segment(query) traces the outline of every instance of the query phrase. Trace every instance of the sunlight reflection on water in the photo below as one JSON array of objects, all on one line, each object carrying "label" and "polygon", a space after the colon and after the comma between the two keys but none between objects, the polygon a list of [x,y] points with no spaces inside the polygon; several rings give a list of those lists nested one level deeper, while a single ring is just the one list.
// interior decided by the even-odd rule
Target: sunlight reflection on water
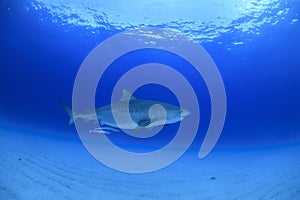
[{"label": "sunlight reflection on water", "polygon": [[[167,27],[173,29],[179,30],[195,40],[203,43],[212,41],[216,38],[225,33],[230,33],[236,31],[242,33],[259,34],[261,26],[265,24],[276,24],[288,14],[289,10],[287,2],[266,0],[259,1],[253,0],[232,0],[224,2],[219,0],[203,1],[176,1],[172,0],[140,1],[129,0],[127,1],[117,0],[113,1],[95,0],[84,2],[77,0],[66,0],[62,1],[56,0],[37,0],[32,2],[28,2],[29,8],[41,11],[46,14],[50,14],[51,21],[65,25],[80,26],[85,27],[90,30],[93,34],[98,34],[101,29],[112,30],[121,30],[131,28],[137,28],[151,26]],[[245,41],[233,41],[233,45],[241,45]]]}]

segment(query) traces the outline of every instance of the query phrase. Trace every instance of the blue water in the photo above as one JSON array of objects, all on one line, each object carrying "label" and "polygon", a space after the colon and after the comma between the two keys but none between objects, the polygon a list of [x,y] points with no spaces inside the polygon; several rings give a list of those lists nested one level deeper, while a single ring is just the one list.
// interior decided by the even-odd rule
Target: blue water
[{"label": "blue water", "polygon": [[[123,31],[144,27],[170,28],[182,32],[203,46],[217,65],[224,82],[227,98],[227,111],[225,123],[221,136],[215,147],[215,151],[230,150],[243,151],[247,149],[281,148],[285,146],[297,145],[300,141],[300,78],[300,37],[300,23],[299,18],[300,2],[296,0],[257,1],[253,0],[242,1],[232,0],[223,2],[219,1],[163,1],[139,2],[131,1],[50,1],[46,0],[26,1],[17,1],[1,0],[0,5],[0,112],[0,125],[4,138],[9,138],[10,132],[19,132],[27,135],[54,140],[69,140],[79,142],[75,126],[67,126],[68,118],[60,103],[61,99],[72,106],[72,93],[75,77],[83,61],[92,49],[106,39]],[[96,95],[96,106],[99,107],[110,103],[113,87],[122,75],[135,66],[151,62],[156,62],[171,66],[185,76],[195,91],[200,104],[201,118],[197,135],[190,148],[191,154],[197,159],[195,152],[199,150],[209,125],[211,113],[210,97],[204,81],[186,61],[179,56],[163,51],[150,49],[131,52],[118,58],[106,71],[97,89],[104,92]],[[126,149],[136,151],[135,147],[160,148],[173,139],[179,124],[174,124],[165,127],[157,136],[146,140],[130,137],[123,133],[113,134],[109,136],[112,141]],[[133,95],[142,98],[166,102],[178,105],[178,100],[168,88],[153,84],[140,87]],[[76,147],[72,145],[68,148],[78,148],[81,143]],[[1,181],[3,189],[6,183]],[[20,136],[12,134],[16,139]]]}]

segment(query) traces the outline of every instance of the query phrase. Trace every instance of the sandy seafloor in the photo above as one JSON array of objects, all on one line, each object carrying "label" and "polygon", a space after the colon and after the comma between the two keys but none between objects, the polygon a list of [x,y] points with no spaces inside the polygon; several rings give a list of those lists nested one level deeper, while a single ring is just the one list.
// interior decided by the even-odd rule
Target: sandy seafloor
[{"label": "sandy seafloor", "polygon": [[226,200],[254,200],[258,199],[295,200],[300,200],[300,144],[296,145],[280,146],[275,148],[253,149],[216,150],[203,160],[197,159],[197,152],[189,152],[171,166],[153,173],[141,174],[127,174],[113,170],[103,165],[90,155],[79,140],[67,138],[62,138],[25,132],[20,130],[0,130],[0,199],[81,199],[98,199],[102,200],[133,199],[170,199],[207,200],[211,199]]}]

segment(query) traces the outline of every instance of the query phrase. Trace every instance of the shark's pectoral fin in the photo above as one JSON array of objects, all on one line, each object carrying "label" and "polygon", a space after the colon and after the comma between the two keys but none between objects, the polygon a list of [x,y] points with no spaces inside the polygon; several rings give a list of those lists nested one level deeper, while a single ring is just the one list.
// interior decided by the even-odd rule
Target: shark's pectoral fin
[{"label": "shark's pectoral fin", "polygon": [[144,119],[138,122],[138,126],[144,127],[148,126],[151,122],[151,120],[149,119]]},{"label": "shark's pectoral fin", "polygon": [[138,125],[134,131],[138,131],[144,128],[147,128],[147,130],[151,130],[153,128],[151,127],[146,127],[151,124],[151,120],[149,119],[144,119],[140,121],[139,120]]},{"label": "shark's pectoral fin", "polygon": [[151,122],[152,123],[150,123],[145,127],[147,130],[151,130],[152,128],[157,126],[162,127],[168,124],[165,124],[165,120],[156,119],[152,119]]}]

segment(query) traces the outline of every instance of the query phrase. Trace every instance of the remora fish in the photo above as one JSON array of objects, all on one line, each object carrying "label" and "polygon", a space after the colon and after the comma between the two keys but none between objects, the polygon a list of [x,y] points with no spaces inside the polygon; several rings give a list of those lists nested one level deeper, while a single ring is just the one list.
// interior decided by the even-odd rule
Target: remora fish
[{"label": "remora fish", "polygon": [[[135,97],[127,90],[123,90],[123,94],[121,98],[118,102],[108,105],[96,109],[96,113],[97,119],[91,113],[91,111],[87,110],[82,113],[73,113],[72,109],[62,102],[62,104],[65,110],[68,114],[70,118],[68,125],[72,125],[77,118],[82,118],[85,122],[98,120],[103,130],[103,133],[108,133],[104,130],[113,131],[119,131],[119,129],[133,129],[138,130],[142,128],[150,129],[156,126],[162,126],[178,122],[184,119],[188,115],[190,114],[190,111],[167,103],[149,100],[139,99]],[[102,131],[96,130],[100,133]],[[130,116],[130,119],[127,117]],[[117,118],[118,120],[114,119]]]}]

